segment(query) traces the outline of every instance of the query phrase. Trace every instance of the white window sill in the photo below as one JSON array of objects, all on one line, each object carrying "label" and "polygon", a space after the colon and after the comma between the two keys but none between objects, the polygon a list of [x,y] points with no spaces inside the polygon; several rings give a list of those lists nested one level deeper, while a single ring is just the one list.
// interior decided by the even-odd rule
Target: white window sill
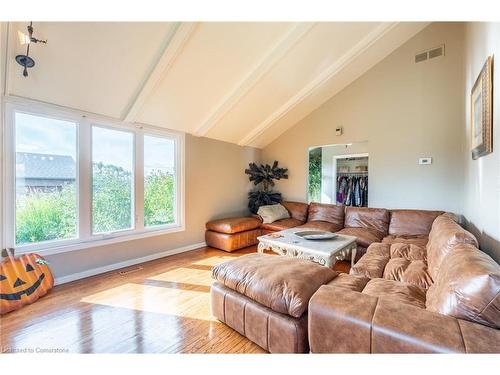
[{"label": "white window sill", "polygon": [[143,231],[127,234],[120,234],[119,232],[107,235],[107,238],[95,239],[91,239],[86,241],[80,240],[82,241],[75,240],[70,243],[58,244],[54,242],[48,243],[42,243],[34,245],[23,245],[15,247],[15,255],[19,255],[29,253],[36,253],[43,256],[46,256],[76,251],[89,248],[97,247],[152,237],[164,235],[184,231],[186,227],[177,225],[172,227],[157,229],[147,229]]}]

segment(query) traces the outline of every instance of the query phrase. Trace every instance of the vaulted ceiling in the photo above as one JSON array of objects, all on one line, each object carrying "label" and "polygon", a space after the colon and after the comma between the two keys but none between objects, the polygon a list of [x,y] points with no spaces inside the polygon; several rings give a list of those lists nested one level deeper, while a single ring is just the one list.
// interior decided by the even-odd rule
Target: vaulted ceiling
[{"label": "vaulted ceiling", "polygon": [[129,122],[144,123],[243,145],[264,147],[323,103],[341,90],[425,27],[428,23],[354,22],[307,23],[111,23],[81,23],[35,22],[35,37],[49,40],[46,45],[32,44],[30,55],[37,61],[27,78],[22,77],[22,68],[15,63],[14,56],[25,51],[18,41],[17,30],[25,31],[28,23],[9,23],[8,28],[6,94],[24,97],[104,115]]}]

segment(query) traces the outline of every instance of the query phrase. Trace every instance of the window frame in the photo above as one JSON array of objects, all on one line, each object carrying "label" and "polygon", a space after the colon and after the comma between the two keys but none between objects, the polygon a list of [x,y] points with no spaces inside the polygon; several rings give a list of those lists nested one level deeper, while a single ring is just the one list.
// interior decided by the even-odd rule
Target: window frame
[{"label": "window frame", "polygon": [[[71,244],[78,239],[80,228],[79,214],[80,210],[79,202],[80,186],[79,141],[79,119],[70,113],[63,113],[59,111],[54,111],[51,115],[46,111],[39,110],[26,105],[13,105],[6,102],[5,111],[5,133],[4,151],[6,165],[4,169],[6,175],[4,181],[6,199],[4,200],[5,204],[4,208],[7,214],[4,221],[4,237],[8,248],[20,249],[19,253],[23,253],[38,250],[37,244],[43,247],[50,247],[65,246]],[[75,238],[42,241],[35,244],[24,244],[16,245],[16,144],[15,113],[21,113],[39,117],[66,121],[75,123],[76,127],[76,166],[75,170],[76,174],[76,195],[77,199],[76,203],[77,217]]]},{"label": "window frame", "polygon": [[[107,124],[102,124],[101,122],[91,121],[90,124],[90,186],[91,190],[90,199],[90,234],[92,238],[99,238],[109,236],[109,235],[123,233],[121,234],[133,233],[136,229],[136,201],[137,197],[136,192],[137,179],[136,175],[137,165],[137,160],[136,156],[137,152],[137,136],[136,132],[130,129],[122,129],[116,126],[111,126]],[[123,132],[132,134],[132,187],[131,185],[132,190],[131,195],[132,199],[131,216],[131,227],[129,228],[119,229],[107,232],[101,232],[93,233],[93,227],[94,221],[92,209],[93,205],[93,147],[94,127]]]},{"label": "window frame", "polygon": [[[4,206],[2,231],[6,247],[13,248],[20,254],[36,251],[42,255],[48,255],[72,251],[126,241],[184,231],[185,227],[185,192],[184,187],[185,169],[185,133],[137,123],[128,123],[104,116],[66,108],[27,99],[4,97],[4,131],[3,144],[4,154],[3,177],[5,182],[3,190]],[[16,245],[15,240],[16,217],[15,164],[16,160],[15,129],[15,112],[67,121],[76,122],[76,145],[77,237],[70,239],[52,240],[29,244]],[[133,187],[132,228],[97,234],[92,234],[92,126],[131,132],[133,136],[133,166],[134,174]],[[173,139],[175,146],[175,223],[148,227],[144,226],[144,135]]]},{"label": "window frame", "polygon": [[146,136],[166,139],[173,139],[170,137],[166,137],[162,134],[155,132],[151,130],[142,131],[141,144],[139,145],[140,151],[140,157],[143,159],[138,163],[141,167],[141,171],[140,169],[142,183],[140,185],[142,190],[141,195],[142,199],[140,201],[140,208],[142,211],[142,219],[140,220],[140,224],[136,222],[136,225],[140,225],[145,231],[153,231],[159,228],[168,227],[174,225],[179,221],[178,214],[180,204],[178,196],[179,195],[178,191],[179,187],[178,174],[177,168],[179,167],[179,163],[178,142],[174,141],[174,172],[175,170],[174,179],[174,191],[175,195],[174,204],[174,208],[175,218],[174,223],[168,224],[161,224],[157,225],[145,226],[144,209],[144,189],[145,185],[144,162],[145,155],[144,148],[144,139]]}]

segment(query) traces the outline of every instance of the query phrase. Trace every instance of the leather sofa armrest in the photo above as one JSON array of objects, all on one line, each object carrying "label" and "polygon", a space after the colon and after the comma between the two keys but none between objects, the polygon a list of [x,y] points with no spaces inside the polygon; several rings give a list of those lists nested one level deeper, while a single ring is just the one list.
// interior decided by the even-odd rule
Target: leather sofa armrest
[{"label": "leather sofa armrest", "polygon": [[311,352],[316,353],[463,353],[500,353],[500,330],[436,313],[410,305],[339,288],[329,285],[324,285],[314,294],[309,303],[309,340]]},{"label": "leather sofa armrest", "polygon": [[308,308],[309,316],[308,326],[310,350],[313,353],[371,353],[371,323],[377,303],[377,298],[357,292],[328,285],[324,285],[311,297]]}]

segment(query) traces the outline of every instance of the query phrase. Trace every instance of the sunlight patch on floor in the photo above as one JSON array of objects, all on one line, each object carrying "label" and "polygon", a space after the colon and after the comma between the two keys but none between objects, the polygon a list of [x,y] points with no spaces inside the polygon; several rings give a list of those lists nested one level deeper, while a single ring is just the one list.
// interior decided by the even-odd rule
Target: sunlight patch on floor
[{"label": "sunlight patch on floor", "polygon": [[211,271],[205,270],[194,269],[186,268],[181,267],[159,274],[146,278],[152,280],[164,281],[176,283],[192,284],[197,285],[212,286],[213,280],[211,277]]},{"label": "sunlight patch on floor", "polygon": [[132,283],[129,283],[81,298],[81,302],[124,308],[162,314],[173,315],[180,317],[211,321],[218,321],[210,314],[210,294],[206,292],[179,289],[137,284]]}]

